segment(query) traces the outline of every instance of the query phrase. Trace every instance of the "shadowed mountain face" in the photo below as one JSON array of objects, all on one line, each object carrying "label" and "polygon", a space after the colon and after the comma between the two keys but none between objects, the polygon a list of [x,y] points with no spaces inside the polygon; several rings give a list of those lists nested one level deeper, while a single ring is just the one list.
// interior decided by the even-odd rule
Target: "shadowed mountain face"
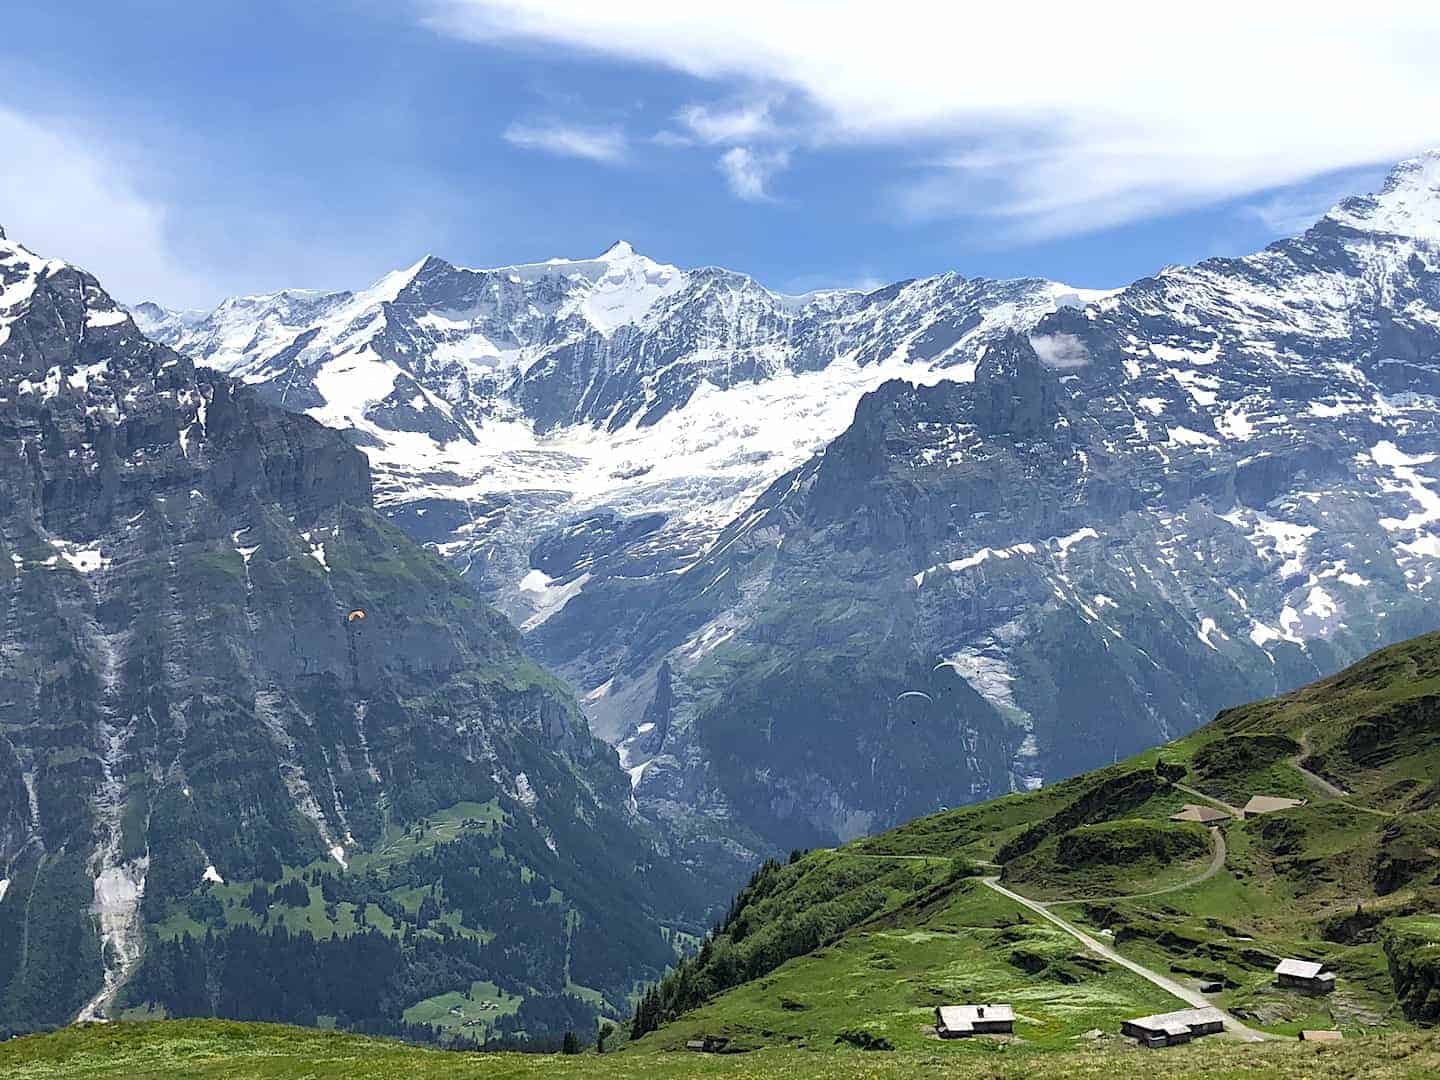
[{"label": "shadowed mountain face", "polygon": [[485,980],[507,1004],[511,1030],[540,1034],[619,1007],[636,980],[656,975],[675,955],[659,927],[703,910],[632,812],[630,783],[563,688],[521,652],[518,633],[437,560],[373,511],[367,458],[320,424],[264,403],[254,391],[146,339],[89,275],[0,238],[0,1013],[11,1030],[159,1004],[172,1014],[247,1016],[312,1022],[322,1014],[389,1031],[415,1002]]}]

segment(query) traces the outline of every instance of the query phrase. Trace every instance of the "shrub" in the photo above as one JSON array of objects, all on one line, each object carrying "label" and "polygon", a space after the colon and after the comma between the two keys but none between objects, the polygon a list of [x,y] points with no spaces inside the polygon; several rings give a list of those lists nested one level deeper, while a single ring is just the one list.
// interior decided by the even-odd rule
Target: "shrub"
[{"label": "shrub", "polygon": [[846,1029],[838,1033],[835,1040],[836,1044],[847,1044],[866,1051],[890,1051],[894,1049],[893,1044],[885,1036],[878,1036],[864,1029]]}]

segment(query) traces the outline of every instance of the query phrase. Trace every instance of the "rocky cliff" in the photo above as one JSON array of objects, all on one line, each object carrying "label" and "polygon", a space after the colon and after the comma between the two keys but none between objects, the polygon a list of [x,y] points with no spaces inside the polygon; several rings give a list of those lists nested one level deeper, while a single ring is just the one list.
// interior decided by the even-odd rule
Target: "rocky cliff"
[{"label": "rocky cliff", "polygon": [[[628,780],[563,688],[521,652],[518,634],[445,567],[372,510],[368,461],[332,430],[263,402],[256,392],[147,339],[87,273],[0,238],[0,1003],[9,1028],[117,1015],[128,1007],[308,1020],[344,1012],[352,1022],[390,1030],[416,1000],[488,979],[510,1003],[510,1030],[537,1034],[598,1008],[619,1009],[634,980],[658,974],[674,955],[660,928],[702,912],[633,814]],[[293,1007],[264,988],[280,972],[236,968],[242,934],[260,934],[278,956],[330,939],[335,956],[291,988]],[[335,979],[369,984],[370,1000],[336,1003]]]}]

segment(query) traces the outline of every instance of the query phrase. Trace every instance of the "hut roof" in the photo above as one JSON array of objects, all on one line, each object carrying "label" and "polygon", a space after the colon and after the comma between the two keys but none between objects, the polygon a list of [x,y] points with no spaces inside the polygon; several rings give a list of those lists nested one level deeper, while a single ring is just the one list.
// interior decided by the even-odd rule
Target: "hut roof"
[{"label": "hut roof", "polygon": [[1230,816],[1224,811],[1214,807],[1195,804],[1185,804],[1181,810],[1171,816],[1171,820],[1178,821],[1208,823],[1226,819]]},{"label": "hut roof", "polygon": [[958,1005],[940,1006],[937,1011],[944,1027],[951,1031],[962,1031],[970,1029],[978,1022],[1013,1022],[1015,1017],[1013,1007],[1009,1004],[985,1004],[983,1005]]},{"label": "hut roof", "polygon": [[1218,1022],[1223,1024],[1226,1015],[1219,1009],[1214,1007],[1201,1007],[1137,1018],[1129,1021],[1131,1025],[1142,1029],[1170,1034],[1184,1034],[1194,1026]]},{"label": "hut roof", "polygon": [[1305,800],[1265,795],[1256,795],[1251,797],[1243,809],[1244,813],[1248,815],[1271,813],[1305,805]]}]

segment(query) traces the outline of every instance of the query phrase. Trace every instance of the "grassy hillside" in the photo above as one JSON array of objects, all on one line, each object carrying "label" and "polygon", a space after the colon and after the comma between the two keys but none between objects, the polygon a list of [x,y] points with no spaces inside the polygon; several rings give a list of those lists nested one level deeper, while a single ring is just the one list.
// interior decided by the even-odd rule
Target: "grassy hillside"
[{"label": "grassy hillside", "polygon": [[[1440,1017],[1440,919],[1422,917],[1440,907],[1440,633],[1383,650],[1341,674],[1282,697],[1231,710],[1183,740],[1051,787],[926,817],[872,838],[762,868],[698,956],[675,971],[641,1004],[635,1048],[673,1049],[702,1034],[725,1036],[740,1048],[787,1045],[826,1050],[856,1031],[906,1052],[927,1052],[960,1060],[1056,1053],[1082,1046],[1119,1046],[1117,1027],[1123,1018],[1186,1006],[1163,980],[1194,996],[1209,982],[1222,988],[1205,996],[1261,1037],[1292,1038],[1302,1028],[1341,1028],[1348,1036],[1409,1030]],[[1008,1001],[1017,1008],[1016,1040],[937,1043],[928,1029],[935,1004]],[[1339,990],[1325,999],[1275,989],[1271,969],[1285,955],[1325,961],[1339,976]],[[1256,794],[1306,800],[1293,809],[1207,827],[1167,820],[1186,803],[1234,810]],[[1161,978],[1149,979],[1085,947],[1080,933]],[[1039,904],[1063,926],[997,890],[997,884]]]},{"label": "grassy hillside", "polygon": [[1321,1046],[1288,1041],[1249,1046],[1212,1039],[1164,1053],[1090,1046],[1049,1056],[1037,1072],[1033,1061],[1001,1052],[964,1062],[939,1050],[873,1054],[853,1049],[825,1055],[777,1047],[743,1055],[721,1056],[684,1053],[636,1053],[572,1056],[457,1053],[423,1049],[383,1040],[283,1026],[216,1021],[174,1021],[82,1027],[0,1043],[0,1074],[11,1080],[156,1080],[174,1078],[281,1080],[386,1080],[396,1077],[455,1080],[649,1080],[712,1077],[742,1080],[904,1080],[942,1074],[955,1080],[1017,1080],[1037,1076],[1078,1080],[1142,1074],[1160,1080],[1226,1080],[1232,1078],[1294,1080],[1365,1076],[1368,1080],[1409,1080],[1434,1075],[1440,1068],[1440,1039],[1411,1033]]},{"label": "grassy hillside", "polygon": [[[941,1072],[954,1077],[1331,1077],[1422,1077],[1440,1073],[1440,1036],[1425,1029],[1440,1013],[1440,637],[1439,633],[1387,649],[1333,678],[1280,698],[1235,709],[1180,741],[1053,787],[935,815],[840,849],[810,852],[760,869],[695,958],[679,966],[639,1005],[636,1038],[604,1057],[444,1053],[327,1032],[209,1021],[178,1021],[77,1028],[0,1044],[0,1075],[19,1078],[108,1077],[569,1077],[904,1078]],[[1238,1024],[1229,1034],[1162,1051],[1143,1051],[1117,1034],[1121,1019],[1181,1007],[1183,999],[1210,1000]],[[928,1029],[935,1004],[960,1001],[1013,1003],[1016,1036],[938,1042]],[[1303,798],[1303,806],[1211,827],[1168,820],[1185,803],[1232,808],[1257,794]],[[1340,978],[1335,994],[1316,999],[1273,987],[1271,968],[1282,955],[1323,960]],[[500,988],[481,982],[430,1009],[437,1017],[514,1008]],[[734,1055],[689,1054],[684,1044],[702,1035],[725,1036]],[[1341,1028],[1347,1041],[1323,1047],[1294,1039],[1303,1028]],[[391,839],[394,851],[424,840],[406,833]]]}]

